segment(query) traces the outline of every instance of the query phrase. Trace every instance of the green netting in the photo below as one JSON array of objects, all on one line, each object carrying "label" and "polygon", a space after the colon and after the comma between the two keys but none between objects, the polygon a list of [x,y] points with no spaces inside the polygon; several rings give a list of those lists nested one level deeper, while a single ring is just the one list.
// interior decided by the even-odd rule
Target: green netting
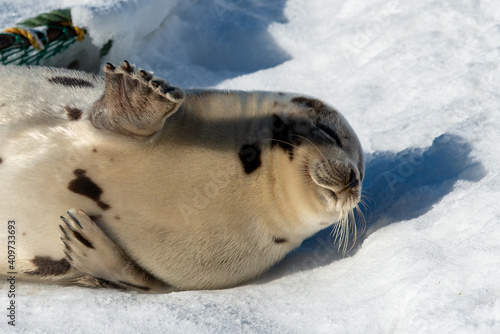
[{"label": "green netting", "polygon": [[41,50],[35,50],[32,45],[26,46],[19,35],[13,34],[4,34],[0,33],[0,36],[5,35],[13,37],[15,41],[13,44],[18,46],[9,47],[0,50],[0,61],[2,64],[31,65],[39,65],[41,60],[49,58],[63,51],[76,41],[75,36],[71,37],[67,32],[68,28],[65,27],[61,28],[63,32],[60,37],[50,42],[46,41],[46,37],[42,41],[45,47]]},{"label": "green netting", "polygon": [[[85,35],[85,31],[71,25],[71,14],[70,9],[61,9],[52,11],[48,13],[44,13],[19,23],[19,28],[29,30],[32,36],[39,40],[41,45],[43,46],[41,50],[37,50],[30,44],[29,39],[17,33],[7,32],[0,33],[0,64],[30,65],[40,65],[43,60],[50,58],[64,51],[77,40],[81,41]],[[110,40],[100,49],[100,57],[107,55],[114,41]]]},{"label": "green netting", "polygon": [[48,13],[42,14],[34,18],[24,21],[19,24],[21,29],[39,27],[39,29],[30,29],[30,32],[38,38],[43,46],[42,50],[37,50],[29,43],[27,38],[15,33],[0,33],[1,46],[0,51],[0,63],[5,64],[28,65],[39,65],[42,60],[52,57],[57,54],[61,53],[77,40],[78,37],[75,28],[69,25],[71,22],[71,16],[69,9],[57,10]]}]

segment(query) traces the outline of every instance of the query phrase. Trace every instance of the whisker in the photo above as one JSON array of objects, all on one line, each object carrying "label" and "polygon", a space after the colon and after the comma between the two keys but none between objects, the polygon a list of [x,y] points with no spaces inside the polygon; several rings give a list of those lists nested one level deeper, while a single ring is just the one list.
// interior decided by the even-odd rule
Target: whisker
[{"label": "whisker", "polygon": [[[330,235],[334,237],[334,242],[338,244],[338,250],[344,255],[353,249],[356,243],[356,240],[365,232],[366,226],[366,219],[358,204],[356,204],[353,208],[347,211],[343,210],[341,211],[339,219],[336,224],[333,225]],[[352,236],[352,243],[348,242]]]},{"label": "whisker", "polygon": [[273,141],[283,143],[291,146],[295,148],[299,148],[299,146],[292,144],[286,141],[281,140],[272,138],[268,138],[270,139],[264,139],[268,141]]},{"label": "whisker", "polygon": [[368,216],[370,216],[372,215],[372,211],[370,206],[366,203],[365,203],[363,199],[361,199],[358,205],[358,209],[360,213],[361,214],[363,215],[363,219],[365,219],[364,215],[362,211],[364,211],[359,208],[359,205],[361,205],[365,211],[366,211]]},{"label": "whisker", "polygon": [[326,173],[335,181],[340,184],[344,183],[341,176],[337,173],[334,172],[333,168],[325,168]]},{"label": "whisker", "polygon": [[318,147],[310,140],[307,138],[303,136],[295,134],[292,134],[292,136],[295,136],[303,139],[309,142],[321,155],[325,160],[325,161],[329,161],[328,160]]},{"label": "whisker", "polygon": [[358,203],[355,208],[356,209],[356,213],[358,216],[358,220],[357,218],[358,223],[360,220],[361,224],[361,227],[360,236],[365,232],[366,228],[366,221],[364,213],[360,210],[359,205]]},{"label": "whisker", "polygon": [[374,200],[367,191],[363,190],[361,196],[364,199],[369,200],[372,205],[373,205],[375,201]]},{"label": "whisker", "polygon": [[[344,183],[345,181],[343,175],[342,175],[338,172],[337,172],[329,163],[325,165],[325,168],[323,168],[324,172],[332,179],[338,183]],[[323,158],[325,162],[329,162],[329,161],[321,150],[309,139],[301,135],[296,134],[292,134],[292,135],[305,140],[309,142],[320,154]]]}]

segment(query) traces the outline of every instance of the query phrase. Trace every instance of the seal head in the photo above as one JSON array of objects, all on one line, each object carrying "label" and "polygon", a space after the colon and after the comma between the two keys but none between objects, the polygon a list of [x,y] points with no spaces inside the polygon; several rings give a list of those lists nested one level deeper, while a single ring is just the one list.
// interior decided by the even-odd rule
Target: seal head
[{"label": "seal head", "polygon": [[274,115],[273,127],[279,135],[273,138],[287,153],[288,157],[282,157],[284,173],[290,175],[289,180],[297,179],[301,181],[293,184],[291,188],[293,205],[308,215],[312,224],[330,225],[336,221],[337,237],[346,252],[349,233],[356,234],[356,226],[354,220],[354,213],[361,199],[362,183],[364,175],[364,162],[361,145],[354,131],[342,115],[334,108],[314,98],[302,97],[291,98],[293,111],[286,114],[278,114]]}]

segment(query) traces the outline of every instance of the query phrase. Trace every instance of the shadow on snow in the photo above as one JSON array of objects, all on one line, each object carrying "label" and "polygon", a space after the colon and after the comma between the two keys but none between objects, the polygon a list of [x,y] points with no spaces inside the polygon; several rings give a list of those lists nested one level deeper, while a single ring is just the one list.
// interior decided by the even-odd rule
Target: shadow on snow
[{"label": "shadow on snow", "polygon": [[[239,0],[235,1],[217,0],[215,1],[188,1],[179,3],[162,25],[157,33],[165,35],[168,30],[167,38],[158,50],[162,55],[162,63],[154,71],[181,87],[207,87],[215,85],[223,80],[269,68],[274,67],[290,59],[289,55],[278,45],[268,30],[269,26],[274,23],[285,23],[284,8],[287,0],[281,0],[268,2],[257,0],[247,1]],[[150,51],[141,53],[141,58],[148,59]]]},{"label": "shadow on snow", "polygon": [[[363,182],[363,196],[368,208],[363,210],[366,218],[366,233],[358,239],[350,254],[354,254],[365,238],[376,230],[391,223],[416,218],[428,212],[434,204],[438,202],[453,189],[455,183],[459,180],[477,182],[485,176],[486,172],[482,164],[474,160],[471,154],[472,148],[464,139],[456,135],[444,134],[434,139],[432,145],[424,149],[407,149],[398,153],[380,152],[366,156],[366,176]],[[307,270],[326,265],[342,258],[342,255],[334,241],[330,227],[309,238],[296,250],[289,255],[262,279],[266,280],[283,276],[293,272]]]}]

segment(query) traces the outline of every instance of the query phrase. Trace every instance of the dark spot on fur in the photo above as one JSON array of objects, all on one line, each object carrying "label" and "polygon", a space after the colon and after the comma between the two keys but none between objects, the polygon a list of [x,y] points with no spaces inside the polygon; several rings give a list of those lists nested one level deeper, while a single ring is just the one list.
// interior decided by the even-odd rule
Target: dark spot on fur
[{"label": "dark spot on fur", "polygon": [[123,281],[122,282],[121,280],[117,282],[126,286],[138,289],[144,291],[148,291],[151,289],[148,287],[142,286],[130,283]]},{"label": "dark spot on fur", "polygon": [[87,247],[90,248],[95,249],[90,241],[89,241],[78,232],[77,231],[73,231],[74,234],[76,238],[77,239],[83,244]]},{"label": "dark spot on fur", "polygon": [[98,214],[96,215],[89,215],[89,218],[93,220],[94,221],[98,220],[102,218],[102,215]]},{"label": "dark spot on fur", "polygon": [[117,220],[120,220],[121,219],[120,216],[116,215],[114,218]]},{"label": "dark spot on fur", "polygon": [[70,87],[83,88],[92,88],[94,87],[92,83],[88,81],[78,78],[67,77],[61,76],[56,76],[49,79],[47,80],[52,83]]},{"label": "dark spot on fur", "polygon": [[4,159],[0,158],[0,164],[4,161],[2,160]]},{"label": "dark spot on fur", "polygon": [[32,276],[36,275],[41,276],[55,276],[62,275],[66,273],[70,270],[71,266],[68,261],[64,258],[58,261],[54,260],[49,257],[40,256],[36,256],[31,262],[38,268],[35,270],[26,272],[27,275],[32,275]]},{"label": "dark spot on fur", "polygon": [[290,130],[288,125],[284,123],[282,119],[278,115],[273,114],[272,119],[272,129],[273,138],[272,145],[273,147],[277,145],[281,147],[285,151],[293,149],[290,143]]},{"label": "dark spot on fur", "polygon": [[285,238],[273,237],[273,242],[277,244],[281,244],[287,242],[287,240]]},{"label": "dark spot on fur", "polygon": [[297,138],[291,138],[292,132],[292,127],[287,124],[285,124],[281,118],[275,114],[273,114],[272,119],[272,128],[271,128],[273,136],[271,143],[271,147],[275,147],[277,145],[283,149],[283,150],[289,154],[290,160],[292,160],[294,155],[293,156],[294,145],[292,145],[292,142],[297,142]]},{"label": "dark spot on fur", "polygon": [[23,231],[22,236],[26,236],[27,235],[25,231],[24,233]]},{"label": "dark spot on fur", "polygon": [[261,151],[260,147],[256,144],[243,144],[238,154],[239,158],[243,165],[244,171],[245,169],[246,174],[250,174],[261,166],[261,158],[260,160]]},{"label": "dark spot on fur", "polygon": [[106,210],[110,208],[110,206],[100,200],[100,197],[103,192],[101,188],[85,175],[86,171],[81,169],[77,169],[73,172],[77,178],[71,181],[68,186],[69,190],[76,193],[87,197],[95,201],[101,209]]},{"label": "dark spot on fur", "polygon": [[82,115],[82,111],[80,109],[67,106],[65,107],[67,118],[71,121],[76,121],[80,120]]},{"label": "dark spot on fur", "polygon": [[330,136],[336,143],[341,149],[342,147],[342,143],[340,138],[334,130],[318,122],[317,127],[320,129]]},{"label": "dark spot on fur", "polygon": [[98,201],[97,203],[100,208],[104,210],[108,210],[110,207],[109,205],[101,201]]},{"label": "dark spot on fur", "polygon": [[96,153],[99,151],[95,148],[93,148],[92,152]]}]

